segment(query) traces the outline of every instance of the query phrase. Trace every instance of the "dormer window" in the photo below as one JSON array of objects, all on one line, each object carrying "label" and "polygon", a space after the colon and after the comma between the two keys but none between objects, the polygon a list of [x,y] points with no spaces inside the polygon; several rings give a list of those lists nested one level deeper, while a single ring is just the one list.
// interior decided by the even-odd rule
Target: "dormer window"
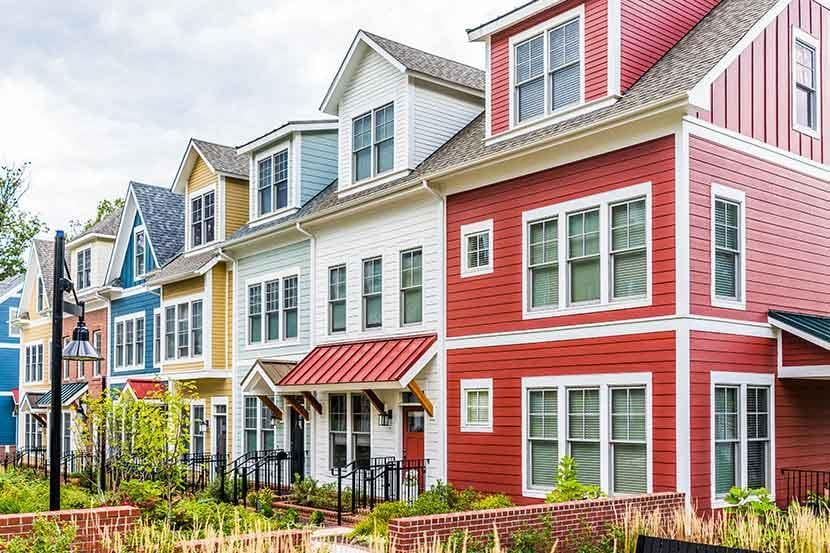
[{"label": "dormer window", "polygon": [[135,276],[140,277],[144,275],[146,271],[146,237],[144,229],[137,229],[134,236],[135,252],[134,258]]},{"label": "dormer window", "polygon": [[191,241],[194,248],[214,241],[215,237],[215,192],[211,191],[191,200]]},{"label": "dormer window", "polygon": [[583,54],[582,41],[582,16],[569,13],[547,23],[541,28],[535,28],[527,32],[533,36],[526,37],[526,32],[516,38],[513,48],[513,73],[514,85],[513,98],[515,123],[521,123],[546,115],[551,115],[563,109],[580,103],[582,99],[582,58]]},{"label": "dormer window", "polygon": [[76,255],[77,272],[76,277],[76,285],[78,290],[88,288],[91,284],[91,247],[78,252]]},{"label": "dormer window", "polygon": [[354,183],[389,171],[394,168],[394,104],[390,103],[358,117],[353,120],[352,129],[352,153],[353,177]]},{"label": "dormer window", "polygon": [[38,312],[42,312],[45,307],[45,294],[43,282],[42,278],[38,276],[37,286],[38,284],[37,291],[37,308]]},{"label": "dormer window", "polygon": [[286,208],[288,204],[288,150],[286,149],[259,161],[258,166],[258,212],[260,216]]}]

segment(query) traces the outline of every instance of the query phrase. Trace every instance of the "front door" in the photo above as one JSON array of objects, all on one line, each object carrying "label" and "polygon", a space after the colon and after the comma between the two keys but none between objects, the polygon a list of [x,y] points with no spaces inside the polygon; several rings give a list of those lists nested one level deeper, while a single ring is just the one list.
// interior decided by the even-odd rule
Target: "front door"
[{"label": "front door", "polygon": [[292,465],[292,474],[304,477],[305,457],[305,419],[295,410],[290,408],[290,430],[289,434]]},{"label": "front door", "polygon": [[227,407],[224,405],[214,405],[214,452],[218,459],[225,459],[227,454]]},{"label": "front door", "polygon": [[409,461],[424,460],[424,410],[420,407],[404,407],[404,414],[403,443],[403,456],[404,460]]}]

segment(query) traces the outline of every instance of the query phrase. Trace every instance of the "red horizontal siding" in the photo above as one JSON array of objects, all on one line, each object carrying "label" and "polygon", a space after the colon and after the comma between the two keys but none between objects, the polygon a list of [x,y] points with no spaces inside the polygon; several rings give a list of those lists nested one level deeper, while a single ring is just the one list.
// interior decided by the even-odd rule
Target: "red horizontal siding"
[{"label": "red horizontal siding", "polygon": [[[675,305],[674,192],[674,137],[667,137],[623,150],[449,197],[447,204],[447,334],[451,336],[519,330],[673,314]],[[645,308],[625,309],[529,320],[523,320],[522,268],[522,213],[528,210],[649,181],[652,182],[653,286],[653,305]],[[460,225],[490,219],[494,220],[494,271],[487,275],[460,279]]]},{"label": "red horizontal siding", "polygon": [[[651,372],[653,381],[654,491],[673,491],[676,486],[675,443],[675,337],[673,331],[651,334],[457,350],[447,351],[447,375],[448,480],[457,486],[504,493],[517,498],[522,494],[521,439],[521,382],[523,377],[602,374],[606,373]],[[493,378],[493,433],[460,433],[460,379]]]},{"label": "red horizontal siding", "polygon": [[[755,39],[711,86],[711,112],[698,112],[698,117],[706,121],[767,143],[771,145],[822,163],[830,163],[830,110],[822,109],[821,140],[793,131],[791,90],[792,82],[792,28],[799,28],[821,40],[821,52],[827,52],[827,42],[830,38],[830,11],[815,0],[793,0],[787,8]],[[822,98],[826,98],[830,84],[830,72],[822,70],[820,92]]]},{"label": "red horizontal siding", "polygon": [[491,131],[493,135],[509,130],[510,123],[509,102],[509,41],[510,37],[582,4],[585,6],[585,97],[587,102],[607,95],[607,62],[608,58],[607,39],[607,0],[572,0],[543,11],[509,28],[494,34],[491,38],[490,69],[491,73]]},{"label": "red horizontal siding", "polygon": [[[830,211],[830,191],[820,181],[770,163],[701,139],[692,137],[690,141],[690,223],[691,305],[693,314],[719,316],[765,322],[769,308],[820,314],[830,312],[830,282],[825,276],[830,273],[830,236],[827,232],[827,215]],[[747,311],[711,307],[711,238],[711,183],[716,183],[744,191],[746,195],[747,277]]]},{"label": "red horizontal siding", "polygon": [[812,343],[795,336],[787,332],[782,332],[782,362],[783,366],[803,366],[830,365],[830,351]]},{"label": "red horizontal siding", "polygon": [[621,88],[623,92],[627,90],[717,4],[720,0],[622,0],[621,5]]}]

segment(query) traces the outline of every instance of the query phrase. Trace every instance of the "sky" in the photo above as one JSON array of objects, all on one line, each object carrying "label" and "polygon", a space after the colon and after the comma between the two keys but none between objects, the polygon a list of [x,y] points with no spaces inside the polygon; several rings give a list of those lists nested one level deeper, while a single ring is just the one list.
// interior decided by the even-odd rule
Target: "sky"
[{"label": "sky", "polygon": [[32,163],[23,207],[39,214],[52,230],[68,227],[69,220],[91,218],[100,199],[123,197],[130,180],[165,186],[170,186],[190,136],[234,146],[255,138],[288,120],[320,116],[318,107],[358,28],[478,67],[484,66],[484,46],[468,42],[465,30],[513,8],[521,0],[374,0],[197,1],[193,0],[105,1],[0,0],[0,165]]}]

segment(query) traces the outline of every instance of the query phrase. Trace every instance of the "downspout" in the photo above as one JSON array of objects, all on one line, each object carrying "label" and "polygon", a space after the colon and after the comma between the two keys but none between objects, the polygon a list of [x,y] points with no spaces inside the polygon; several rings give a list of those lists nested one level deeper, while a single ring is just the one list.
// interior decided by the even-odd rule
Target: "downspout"
[{"label": "downspout", "polygon": [[[316,236],[309,231],[303,228],[300,221],[296,221],[295,227],[298,232],[309,238],[310,242],[310,286],[309,313],[310,319],[309,324],[310,340],[309,349],[313,348],[316,343],[316,326],[315,322],[316,286]],[[311,475],[315,473],[314,451],[316,440],[316,424],[309,424],[311,449],[308,461],[310,464],[310,469]],[[288,440],[288,433],[284,431],[284,440]],[[314,413],[313,409],[309,412]]]},{"label": "downspout", "polygon": [[[228,305],[225,301],[226,322],[230,322],[230,331],[226,337],[230,342],[231,353],[229,361],[226,353],[226,362],[230,361],[231,381],[231,391],[230,406],[231,418],[230,422],[233,438],[230,448],[232,458],[235,458],[241,454],[241,445],[240,431],[243,425],[242,421],[241,402],[237,405],[236,399],[241,397],[241,392],[238,388],[237,366],[239,345],[234,343],[235,331],[237,320],[236,312],[239,306],[236,302],[238,287],[238,263],[237,259],[224,251],[222,247],[218,247],[217,253],[225,262],[232,264],[232,282],[227,282],[227,286],[231,289],[230,295],[232,299],[233,307],[228,318]],[[228,296],[224,297],[227,301]]]}]

